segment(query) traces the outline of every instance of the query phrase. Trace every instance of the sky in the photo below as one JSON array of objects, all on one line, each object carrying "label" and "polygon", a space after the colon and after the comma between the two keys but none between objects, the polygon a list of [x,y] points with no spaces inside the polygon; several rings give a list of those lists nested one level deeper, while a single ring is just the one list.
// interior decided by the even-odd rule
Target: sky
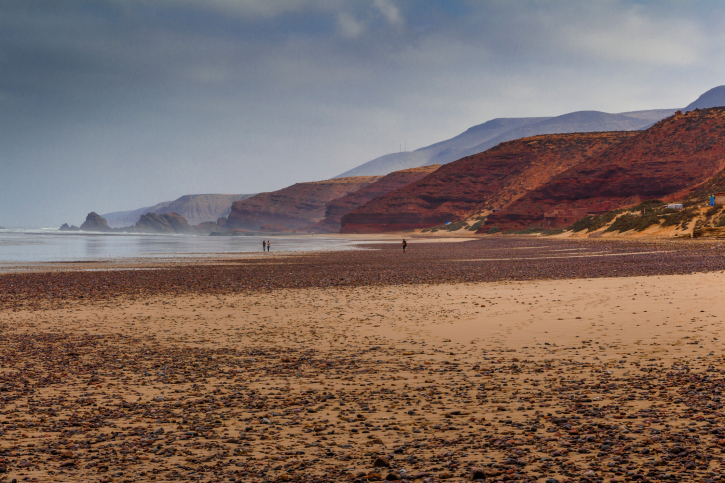
[{"label": "sky", "polygon": [[0,225],[8,227],[58,226],[64,222],[80,225],[89,211],[101,213],[134,209],[194,193],[251,193],[275,190],[298,182],[328,179],[378,156],[399,151],[402,144],[411,150],[441,141],[495,117],[552,116],[578,110],[622,111],[684,107],[708,89],[725,83],[725,1],[389,0],[0,0]]}]

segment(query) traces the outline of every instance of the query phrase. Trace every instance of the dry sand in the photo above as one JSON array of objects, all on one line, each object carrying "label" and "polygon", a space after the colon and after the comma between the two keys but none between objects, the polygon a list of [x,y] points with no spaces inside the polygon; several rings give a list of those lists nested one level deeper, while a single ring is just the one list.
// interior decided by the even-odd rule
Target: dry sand
[{"label": "dry sand", "polygon": [[405,479],[423,481],[547,481],[720,481],[725,432],[722,398],[723,338],[720,333],[725,302],[721,295],[725,274],[718,272],[609,278],[363,286],[280,288],[239,293],[166,293],[71,300],[41,308],[19,305],[0,311],[0,468],[0,480],[82,481],[365,481]]}]

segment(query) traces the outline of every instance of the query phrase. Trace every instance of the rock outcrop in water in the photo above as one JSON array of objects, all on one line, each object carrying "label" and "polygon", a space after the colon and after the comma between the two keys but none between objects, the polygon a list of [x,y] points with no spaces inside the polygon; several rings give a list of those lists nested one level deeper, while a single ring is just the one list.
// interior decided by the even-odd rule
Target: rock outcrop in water
[{"label": "rock outcrop in water", "polygon": [[106,232],[111,231],[106,220],[95,212],[92,212],[87,215],[85,222],[81,225],[80,230],[84,231],[99,232]]},{"label": "rock outcrop in water", "polygon": [[607,133],[585,133],[536,136],[503,143],[485,152],[464,158],[444,166],[418,181],[366,203],[342,217],[341,233],[374,233],[424,228],[462,219],[505,206],[549,180],[552,176],[580,163],[592,155],[635,135],[631,132],[611,132]]},{"label": "rock outcrop in water", "polygon": [[232,229],[241,229],[259,231],[263,225],[279,225],[293,230],[302,228],[317,223],[324,217],[327,204],[332,200],[356,191],[378,180],[382,176],[362,176],[358,177],[339,178],[316,182],[298,183],[278,191],[259,194],[244,200],[235,202],[227,219],[226,227]]},{"label": "rock outcrop in water", "polygon": [[81,227],[69,226],[66,222],[58,229],[61,231],[76,231],[130,233],[167,234],[208,234],[229,231],[215,222],[202,223],[195,226],[190,226],[186,219],[177,213],[169,213],[161,214],[149,213],[142,215],[135,225],[121,228],[109,228],[106,223],[106,219],[93,212],[88,215],[86,220]]}]

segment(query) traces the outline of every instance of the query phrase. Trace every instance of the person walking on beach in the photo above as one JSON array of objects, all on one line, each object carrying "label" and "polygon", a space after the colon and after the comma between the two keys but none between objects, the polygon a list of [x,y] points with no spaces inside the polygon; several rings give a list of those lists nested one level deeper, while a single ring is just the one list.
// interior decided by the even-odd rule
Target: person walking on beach
[{"label": "person walking on beach", "polygon": [[262,243],[263,247],[263,252],[265,251],[266,247],[266,242],[264,239]]},{"label": "person walking on beach", "polygon": [[407,243],[405,239],[403,239],[402,243],[403,253],[407,252],[406,251],[407,245]]},{"label": "person walking on beach", "polygon": [[271,243],[268,239],[267,241],[267,249],[268,253],[270,251]]}]

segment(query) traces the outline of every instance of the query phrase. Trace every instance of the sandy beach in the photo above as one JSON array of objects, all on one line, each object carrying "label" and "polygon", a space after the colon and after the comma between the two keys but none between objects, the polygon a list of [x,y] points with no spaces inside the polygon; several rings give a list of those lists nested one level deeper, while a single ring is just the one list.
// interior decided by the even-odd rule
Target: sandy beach
[{"label": "sandy beach", "polygon": [[397,481],[721,481],[725,416],[721,400],[724,340],[719,329],[725,315],[723,246],[717,243],[580,241],[503,238],[493,242],[426,243],[414,240],[405,256],[392,244],[370,245],[370,250],[210,259],[188,264],[58,264],[0,275],[0,481]]}]

